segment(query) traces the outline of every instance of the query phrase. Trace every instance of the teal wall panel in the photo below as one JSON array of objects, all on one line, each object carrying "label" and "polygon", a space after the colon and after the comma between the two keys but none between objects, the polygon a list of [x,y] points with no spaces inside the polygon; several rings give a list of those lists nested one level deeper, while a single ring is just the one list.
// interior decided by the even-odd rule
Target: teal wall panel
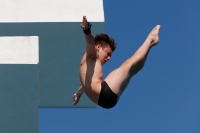
[{"label": "teal wall panel", "polygon": [[0,64],[0,132],[3,133],[38,133],[39,131],[39,110],[38,89],[38,65],[10,65]]},{"label": "teal wall panel", "polygon": [[[46,108],[53,107],[59,108],[66,107],[72,107],[72,95],[76,92],[80,85],[79,72],[79,67],[80,61],[85,50],[85,43],[83,33],[80,27],[80,22],[58,22],[56,23],[0,23],[0,36],[39,36],[39,58],[40,62],[39,67],[39,89],[40,103],[40,107],[48,107]],[[75,107],[96,107],[96,105],[89,100],[85,94],[81,97],[80,103]],[[92,22],[92,31],[95,36],[98,32],[103,32],[104,26],[104,22]]]}]

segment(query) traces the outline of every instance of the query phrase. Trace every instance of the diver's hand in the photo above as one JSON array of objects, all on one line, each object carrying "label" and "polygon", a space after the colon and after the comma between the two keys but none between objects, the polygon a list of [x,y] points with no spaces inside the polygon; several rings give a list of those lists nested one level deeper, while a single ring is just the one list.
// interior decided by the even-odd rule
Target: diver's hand
[{"label": "diver's hand", "polygon": [[74,106],[79,102],[80,96],[79,96],[75,93],[73,96],[73,106]]},{"label": "diver's hand", "polygon": [[86,16],[83,16],[83,20],[81,25],[80,26],[83,30],[87,30],[88,28],[88,24]]}]

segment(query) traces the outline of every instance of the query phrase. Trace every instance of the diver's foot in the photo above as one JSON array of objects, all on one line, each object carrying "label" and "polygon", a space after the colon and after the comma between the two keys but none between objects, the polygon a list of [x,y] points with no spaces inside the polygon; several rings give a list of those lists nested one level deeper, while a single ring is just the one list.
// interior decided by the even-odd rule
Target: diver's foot
[{"label": "diver's foot", "polygon": [[150,39],[150,43],[152,47],[153,46],[157,44],[158,44],[159,40],[159,35],[158,37],[160,26],[161,25],[157,25],[157,26],[153,28],[151,32],[149,34],[147,38],[149,41]]}]

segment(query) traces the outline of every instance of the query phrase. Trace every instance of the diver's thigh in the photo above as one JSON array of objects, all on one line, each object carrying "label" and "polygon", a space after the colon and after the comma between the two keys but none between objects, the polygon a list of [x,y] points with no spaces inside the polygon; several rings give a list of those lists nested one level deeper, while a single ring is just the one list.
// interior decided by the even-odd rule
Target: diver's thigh
[{"label": "diver's thigh", "polygon": [[114,93],[119,94],[120,92],[121,85],[123,84],[123,83],[129,76],[130,75],[128,70],[123,69],[123,68],[120,67],[116,69],[109,74],[105,79],[106,83],[107,83]]}]

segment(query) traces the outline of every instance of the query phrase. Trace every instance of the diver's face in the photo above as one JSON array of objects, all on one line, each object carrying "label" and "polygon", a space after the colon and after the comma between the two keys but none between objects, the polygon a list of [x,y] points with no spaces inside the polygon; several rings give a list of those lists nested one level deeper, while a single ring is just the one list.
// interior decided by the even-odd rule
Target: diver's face
[{"label": "diver's face", "polygon": [[98,55],[99,53],[99,58],[101,62],[102,66],[104,64],[111,59],[112,51],[111,47],[109,45],[105,47],[103,47],[99,44],[98,46],[97,44]]}]

